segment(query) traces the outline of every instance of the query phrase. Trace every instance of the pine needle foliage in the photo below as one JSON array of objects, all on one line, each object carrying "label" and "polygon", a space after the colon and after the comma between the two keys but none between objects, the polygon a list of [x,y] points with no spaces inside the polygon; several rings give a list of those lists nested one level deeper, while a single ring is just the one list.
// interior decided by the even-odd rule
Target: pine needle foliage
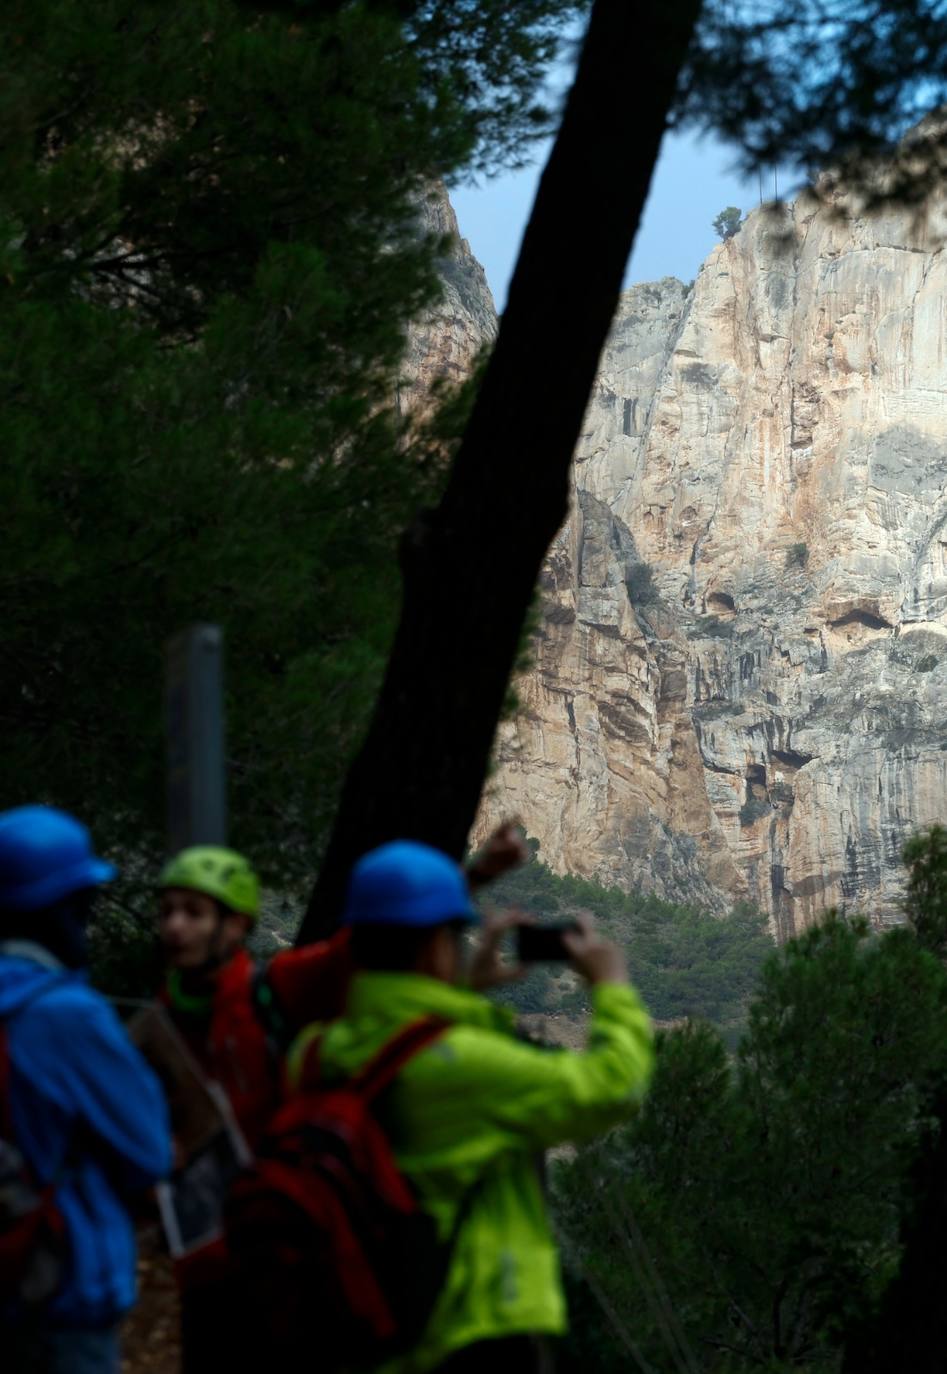
[{"label": "pine needle foliage", "polygon": [[[901,1219],[910,1202],[912,1166],[925,1141],[939,1086],[947,1074],[947,974],[906,927],[876,937],[864,921],[834,918],[775,952],[765,966],[735,1060],[707,1024],[691,1023],[659,1036],[657,1071],[651,1092],[634,1121],[558,1170],[557,1199],[579,1310],[591,1314],[595,1288],[634,1338],[649,1367],[698,1369],[704,1374],[734,1374],[758,1370],[828,1374],[840,1368],[846,1336],[873,1319],[902,1258]],[[629,1367],[619,1331],[600,1315],[574,1330],[570,1368],[594,1366],[606,1371]],[[667,1344],[669,1320],[681,1333],[694,1362],[674,1365]]]},{"label": "pine needle foliage", "polygon": [[[0,721],[6,763],[0,807],[38,797],[79,811],[107,849],[148,860],[162,849],[161,654],[173,630],[196,620],[222,621],[227,636],[233,842],[253,850],[270,876],[287,882],[312,869],[341,778],[377,687],[397,609],[396,537],[440,487],[446,436],[411,436],[393,406],[407,325],[437,298],[440,240],[419,230],[418,207],[435,180],[513,157],[543,124],[536,90],[573,0],[535,0],[513,6],[342,4],[250,6],[233,1],[13,0],[0,13],[0,503],[2,514]],[[448,415],[455,438],[466,408],[461,400]]]}]

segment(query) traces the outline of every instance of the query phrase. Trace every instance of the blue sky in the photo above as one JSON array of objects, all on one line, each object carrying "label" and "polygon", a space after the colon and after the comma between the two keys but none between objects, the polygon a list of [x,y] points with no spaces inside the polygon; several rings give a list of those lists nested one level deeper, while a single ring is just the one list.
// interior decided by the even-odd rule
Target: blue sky
[{"label": "blue sky", "polygon": [[[759,204],[758,179],[747,182],[730,169],[735,157],[731,150],[708,138],[681,134],[666,135],[629,267],[627,284],[675,276],[686,282],[694,278],[701,263],[718,240],[710,224],[720,210],[731,204],[746,212]],[[498,309],[502,309],[512,269],[529,212],[546,148],[537,153],[537,162],[523,171],[505,174],[479,186],[455,188],[451,195],[462,235],[469,240],[474,254],[484,266]],[[769,200],[773,192],[771,176],[763,194]],[[562,263],[563,273],[574,269],[575,264]]]}]

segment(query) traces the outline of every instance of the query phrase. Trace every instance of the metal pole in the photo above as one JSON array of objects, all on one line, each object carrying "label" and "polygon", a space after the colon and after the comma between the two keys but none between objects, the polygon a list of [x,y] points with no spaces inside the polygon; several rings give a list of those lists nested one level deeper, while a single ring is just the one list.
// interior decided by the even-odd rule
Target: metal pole
[{"label": "metal pole", "polygon": [[197,844],[227,844],[227,829],[223,688],[223,635],[220,626],[199,623],[177,633],[166,645],[165,713],[167,749],[167,826],[169,853]]}]

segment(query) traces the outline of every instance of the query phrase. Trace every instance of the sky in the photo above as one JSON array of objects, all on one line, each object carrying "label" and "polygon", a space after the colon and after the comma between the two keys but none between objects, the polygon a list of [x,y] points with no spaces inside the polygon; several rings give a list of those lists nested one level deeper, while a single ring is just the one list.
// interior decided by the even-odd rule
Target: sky
[{"label": "sky", "polygon": [[[746,213],[760,203],[758,178],[746,181],[731,170],[736,155],[720,143],[692,134],[668,134],[665,138],[629,266],[625,285],[674,276],[685,282],[692,280],[717,239],[711,223],[721,209],[733,204]],[[451,194],[461,232],[484,267],[498,309],[502,311],[510,277],[548,145],[537,151],[537,162],[522,171],[507,173],[478,186],[455,188]],[[764,189],[765,199],[773,198],[772,178]]]}]

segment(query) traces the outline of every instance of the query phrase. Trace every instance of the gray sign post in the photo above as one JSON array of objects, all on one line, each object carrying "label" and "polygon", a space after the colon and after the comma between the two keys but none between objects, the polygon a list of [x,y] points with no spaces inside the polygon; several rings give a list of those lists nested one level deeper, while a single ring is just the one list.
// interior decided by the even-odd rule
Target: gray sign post
[{"label": "gray sign post", "polygon": [[167,750],[167,829],[170,854],[194,844],[227,844],[227,821],[224,741],[223,670],[223,635],[219,625],[199,624],[180,631],[167,643],[165,707]]}]

